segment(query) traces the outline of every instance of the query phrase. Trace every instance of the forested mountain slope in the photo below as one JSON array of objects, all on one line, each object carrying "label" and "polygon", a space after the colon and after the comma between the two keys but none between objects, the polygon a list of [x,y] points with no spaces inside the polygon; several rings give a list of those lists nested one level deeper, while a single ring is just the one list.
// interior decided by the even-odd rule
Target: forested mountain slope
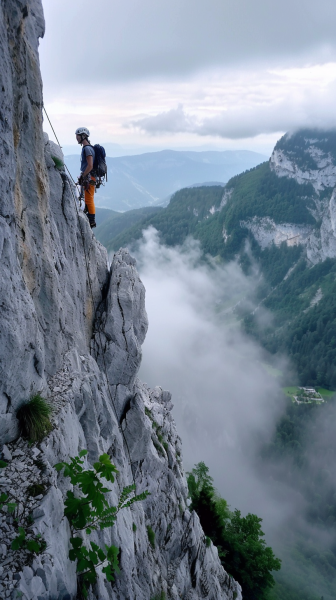
[{"label": "forested mountain slope", "polygon": [[160,207],[142,207],[144,208],[135,209],[121,213],[106,209],[96,209],[96,217],[101,215],[95,234],[96,238],[103,244],[104,244],[108,251],[112,249],[109,241],[112,240],[140,222],[150,218],[163,209]]},{"label": "forested mountain slope", "polygon": [[138,222],[115,237],[111,237],[105,244],[108,250],[115,250],[122,246],[132,245],[132,242],[141,238],[143,229],[150,225],[156,228],[160,233],[163,242],[169,245],[174,245],[182,243],[188,235],[194,235],[196,238],[199,225],[203,220],[208,218],[217,210],[219,210],[223,195],[223,188],[220,186],[205,186],[207,187],[187,188],[181,190],[174,194],[167,208],[161,210],[155,214],[150,214]]},{"label": "forested mountain slope", "polygon": [[173,196],[169,205],[158,214],[145,219],[108,242],[109,249],[117,249],[140,238],[143,228],[152,225],[160,232],[162,241],[169,245],[181,244],[188,234],[199,240],[205,253],[227,260],[237,259],[247,274],[257,267],[263,276],[258,286],[255,300],[274,314],[273,324],[261,329],[257,312],[250,313],[250,305],[240,304],[239,314],[249,332],[258,337],[271,353],[284,352],[289,354],[302,384],[336,387],[336,307],[334,302],[336,257],[336,141],[336,131],[301,130],[293,134],[286,134],[276,145],[269,161],[232,178],[223,189],[215,186],[180,190]]}]

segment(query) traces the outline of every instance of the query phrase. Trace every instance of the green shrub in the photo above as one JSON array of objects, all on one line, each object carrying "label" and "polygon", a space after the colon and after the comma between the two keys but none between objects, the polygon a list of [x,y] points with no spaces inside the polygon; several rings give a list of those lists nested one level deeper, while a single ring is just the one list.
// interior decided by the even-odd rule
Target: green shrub
[{"label": "green shrub", "polygon": [[137,528],[136,524],[134,523],[133,522],[132,527],[133,532],[136,532]]},{"label": "green shrub", "polygon": [[0,468],[6,468],[7,466],[7,462],[6,462],[2,460],[0,460]]},{"label": "green shrub", "polygon": [[281,561],[275,557],[271,548],[267,547],[261,527],[262,519],[252,514],[242,517],[240,511],[231,512],[225,500],[216,493],[208,467],[202,462],[196,465],[188,475],[187,479],[189,491],[192,502],[190,509],[197,512],[206,537],[206,546],[212,542],[218,547],[220,559],[225,570],[241,584],[244,600],[266,600],[275,582],[271,572],[281,569]]},{"label": "green shrub", "polygon": [[16,415],[19,422],[20,435],[31,442],[40,442],[53,429],[50,420],[51,408],[47,401],[38,394],[36,394],[30,401],[22,405],[18,410]]},{"label": "green shrub", "polygon": [[152,547],[155,548],[155,534],[151,527],[149,526],[147,526],[147,530],[148,536],[149,541]]}]

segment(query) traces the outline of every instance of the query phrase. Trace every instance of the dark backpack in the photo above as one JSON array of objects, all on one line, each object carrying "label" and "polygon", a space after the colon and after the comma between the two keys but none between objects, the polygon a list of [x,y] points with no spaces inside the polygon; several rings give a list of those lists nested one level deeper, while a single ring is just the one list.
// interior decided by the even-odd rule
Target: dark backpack
[{"label": "dark backpack", "polygon": [[93,169],[92,174],[97,177],[98,180],[95,188],[99,188],[102,183],[102,179],[107,179],[107,171],[106,156],[106,152],[104,148],[98,144],[94,144],[96,145],[92,146],[95,152],[95,156],[93,164]]}]

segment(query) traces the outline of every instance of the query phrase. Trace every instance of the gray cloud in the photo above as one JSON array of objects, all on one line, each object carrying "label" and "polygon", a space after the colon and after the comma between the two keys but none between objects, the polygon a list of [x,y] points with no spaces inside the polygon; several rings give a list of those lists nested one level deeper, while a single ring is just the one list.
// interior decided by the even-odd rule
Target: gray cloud
[{"label": "gray cloud", "polygon": [[289,92],[280,102],[265,98],[264,104],[243,102],[237,108],[234,104],[224,111],[220,111],[217,115],[204,118],[188,113],[181,104],[176,108],[153,115],[135,119],[128,125],[136,128],[151,135],[160,135],[164,133],[191,133],[201,136],[215,136],[230,139],[242,139],[259,135],[282,132],[303,127],[311,127],[330,128],[335,127],[335,107],[336,91],[333,84],[325,94],[324,98],[320,98],[320,91],[310,93],[305,96],[291,97]]},{"label": "gray cloud", "polygon": [[91,0],[57,0],[43,0],[47,25],[46,38],[42,43],[42,63],[45,81],[56,90],[62,82],[74,83],[93,82],[105,84],[128,79],[138,80],[148,77],[184,76],[193,72],[211,67],[227,67],[239,64],[250,64],[256,61],[265,64],[276,64],[298,60],[325,61],[335,58],[336,46],[334,27],[336,19],[336,4],[331,0],[305,0],[284,0],[280,2],[241,0],[182,0],[174,0],[164,3],[153,0],[129,0],[125,4],[114,0],[101,0],[93,7]]},{"label": "gray cloud", "polygon": [[130,122],[124,126],[129,127],[134,127],[153,135],[160,134],[163,132],[177,133],[182,132],[190,132],[195,133],[195,132],[199,126],[198,121],[193,115],[188,115],[185,111],[181,103],[177,107],[170,110],[159,113],[157,115],[144,117]]}]

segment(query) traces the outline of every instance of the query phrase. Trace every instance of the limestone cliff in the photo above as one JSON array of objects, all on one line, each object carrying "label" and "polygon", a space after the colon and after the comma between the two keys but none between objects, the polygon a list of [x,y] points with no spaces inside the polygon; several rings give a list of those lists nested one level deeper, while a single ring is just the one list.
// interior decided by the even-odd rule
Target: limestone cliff
[{"label": "limestone cliff", "polygon": [[316,221],[315,225],[300,224],[287,222],[279,223],[268,217],[254,217],[240,222],[241,226],[249,230],[263,249],[273,243],[277,245],[285,241],[289,245],[302,245],[305,249],[307,257],[311,264],[315,264],[329,258],[336,258],[336,205],[334,189],[336,185],[336,135],[334,131],[307,130],[286,134],[276,145],[270,159],[270,169],[280,178],[294,179],[298,184],[312,184],[312,193],[306,200],[310,211]]},{"label": "limestone cliff", "polygon": [[[65,171],[57,168],[53,157],[60,151],[42,135],[42,89],[38,58],[38,39],[45,32],[41,0],[1,0],[0,7],[0,177],[2,194],[0,200],[0,450],[8,465],[0,472],[0,492],[5,491],[33,513],[36,532],[40,532],[47,544],[46,551],[34,558],[25,551],[11,551],[11,542],[16,533],[11,516],[0,510],[0,597],[47,600],[77,598],[76,566],[68,560],[70,530],[63,513],[63,500],[70,483],[53,469],[54,464],[88,448],[88,466],[106,451],[119,470],[112,500],[116,501],[121,489],[135,480],[138,493],[146,489],[152,494],[144,501],[121,512],[115,527],[93,535],[98,544],[113,543],[120,547],[121,574],[109,585],[100,572],[97,584],[89,594],[95,599],[148,600],[165,593],[167,599],[197,600],[201,598],[233,600],[241,598],[240,586],[226,574],[220,563],[216,547],[207,544],[197,516],[188,510],[187,489],[181,458],[181,445],[171,413],[171,395],[160,388],[152,390],[140,382],[137,375],[141,359],[141,345],[146,334],[145,290],[136,271],[134,259],[124,249],[117,252],[109,269],[106,250],[96,241],[83,214],[79,213]],[[37,392],[48,398],[53,410],[53,430],[40,444],[30,446],[18,436],[16,409]],[[30,490],[39,483],[44,493],[31,495]],[[149,543],[147,527],[154,531],[155,543]]]}]

